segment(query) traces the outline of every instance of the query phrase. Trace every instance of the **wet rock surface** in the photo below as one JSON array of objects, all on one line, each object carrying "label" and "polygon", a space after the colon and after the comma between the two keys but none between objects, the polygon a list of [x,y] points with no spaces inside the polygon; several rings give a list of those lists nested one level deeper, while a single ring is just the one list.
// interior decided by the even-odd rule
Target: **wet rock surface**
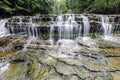
[{"label": "wet rock surface", "polygon": [[[17,50],[13,52],[8,52],[7,54],[11,55],[9,56],[5,55],[0,57],[0,71],[3,71],[2,73],[0,72],[0,80],[119,80],[120,78],[120,46],[118,42],[113,42],[105,41],[100,39],[94,40],[91,39],[90,43],[84,42],[85,43],[78,41],[80,44],[76,46],[69,46],[47,45],[46,46],[45,41],[39,40],[35,42],[37,43],[31,43],[26,50]],[[15,44],[10,46],[12,47],[10,50],[19,43],[19,45],[22,41],[18,41],[22,39],[23,40],[23,38],[14,38],[16,39],[12,39],[10,42],[17,40],[17,41],[12,44]],[[93,45],[98,45],[101,47],[94,48]],[[2,54],[6,54],[4,53],[0,53],[0,55]]]}]

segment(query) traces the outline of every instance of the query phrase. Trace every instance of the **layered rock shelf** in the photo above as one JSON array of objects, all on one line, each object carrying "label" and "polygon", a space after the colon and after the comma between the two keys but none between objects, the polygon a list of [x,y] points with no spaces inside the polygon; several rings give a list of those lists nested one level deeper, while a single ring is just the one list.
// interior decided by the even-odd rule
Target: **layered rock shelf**
[{"label": "layered rock shelf", "polygon": [[[15,16],[11,18],[9,18],[7,24],[6,22],[5,26],[2,26],[3,33],[8,36],[4,36],[0,37],[0,80],[119,80],[120,78],[120,37],[119,33],[120,29],[120,15],[105,15],[109,17],[106,18],[102,21],[100,20],[102,15],[88,14],[84,15],[84,16],[88,16],[83,18],[81,14],[75,14],[74,17],[69,17],[68,19],[68,16],[73,16],[73,13],[72,15],[68,15],[64,14],[66,15],[62,15],[62,19],[67,17],[67,21],[66,19],[62,21],[61,20],[63,19],[57,20],[58,15],[30,16]],[[61,21],[63,23],[57,24]],[[89,33],[89,28],[90,27],[90,31]],[[7,30],[8,30],[9,33],[7,33]],[[95,36],[91,36],[89,35],[94,35]],[[89,26],[89,22],[90,22],[90,26]],[[86,24],[83,23],[86,22]],[[4,31],[5,28],[6,31]],[[62,25],[63,27],[60,26]],[[53,28],[54,25],[54,30]],[[76,28],[73,27],[75,26]],[[5,27],[7,28],[6,30]]]},{"label": "layered rock shelf", "polygon": [[[38,30],[40,33],[38,34],[49,32],[50,28],[50,25],[54,23],[54,25],[57,29],[58,26],[56,22],[57,21],[57,17],[59,16],[55,15],[56,16],[52,15],[44,15],[42,16],[15,16],[11,18],[10,17],[7,23],[6,22],[6,27],[8,28],[11,33],[15,32],[13,33],[27,32],[26,30],[32,26],[33,26],[34,23],[34,25]],[[88,17],[90,24],[90,28],[91,26],[90,31],[92,33],[97,33],[101,34],[101,33],[103,30],[101,26],[102,22],[101,24],[101,16],[103,16],[103,15],[89,14],[85,14],[83,15],[87,17]],[[107,16],[109,17],[109,21],[112,26],[113,28],[114,26],[114,28],[113,32],[118,31],[120,30],[120,15],[104,15]],[[79,26],[79,24],[82,25],[83,25],[83,18],[81,17],[83,14],[65,14],[63,15],[65,19],[66,18],[69,16],[74,16],[75,18],[75,20]],[[83,28],[82,31],[83,33]]]},{"label": "layered rock shelf", "polygon": [[[88,42],[90,43],[84,43],[81,41],[77,42],[81,45],[75,46],[68,46],[64,47],[55,45],[48,45],[47,46],[46,41],[38,40],[34,43],[32,43],[29,45],[27,50],[16,50],[15,52],[9,53],[0,57],[2,61],[1,61],[0,65],[4,63],[4,65],[0,66],[1,67],[0,71],[3,68],[8,67],[4,72],[0,74],[0,80],[14,80],[12,79],[19,80],[119,80],[120,76],[120,51],[119,49],[120,45],[119,41],[118,43],[113,42],[105,41],[101,39],[96,39],[98,40],[92,40]],[[23,44],[24,37],[17,37],[17,39],[14,35],[13,37],[8,37],[6,38],[7,40],[9,38],[13,40],[11,47],[13,47],[11,49],[12,51],[14,47],[15,49],[17,45],[13,45],[17,42],[16,41],[20,44]],[[101,47],[99,48],[92,48],[89,46],[93,45],[93,43],[98,45]],[[0,55],[3,54],[5,54],[5,52],[1,52]],[[18,47],[20,47],[19,44]],[[108,46],[109,44],[109,48]]]}]

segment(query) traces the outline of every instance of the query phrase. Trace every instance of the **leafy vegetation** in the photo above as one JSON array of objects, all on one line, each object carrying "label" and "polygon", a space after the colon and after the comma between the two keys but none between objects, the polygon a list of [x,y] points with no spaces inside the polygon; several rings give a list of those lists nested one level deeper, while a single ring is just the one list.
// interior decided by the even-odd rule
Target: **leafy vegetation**
[{"label": "leafy vegetation", "polygon": [[0,3],[0,14],[1,16],[5,16],[20,15],[33,15],[38,13],[41,14],[48,14],[49,12],[50,10],[51,12],[51,7],[50,7],[52,3],[52,2],[49,1],[51,0],[1,0]]},{"label": "leafy vegetation", "polygon": [[71,8],[74,14],[75,13],[89,13],[104,14],[119,14],[120,12],[120,0],[71,0],[72,6],[72,8]]},{"label": "leafy vegetation", "polygon": [[0,16],[4,17],[8,16],[19,15],[27,15],[44,14],[52,14],[69,13],[77,13],[75,14],[84,13],[88,13],[105,14],[119,14],[120,12],[120,0],[0,0]]},{"label": "leafy vegetation", "polygon": [[55,14],[66,13],[68,8],[67,8],[66,4],[66,0],[52,0],[53,5],[51,6],[52,8],[52,12],[50,13]]}]

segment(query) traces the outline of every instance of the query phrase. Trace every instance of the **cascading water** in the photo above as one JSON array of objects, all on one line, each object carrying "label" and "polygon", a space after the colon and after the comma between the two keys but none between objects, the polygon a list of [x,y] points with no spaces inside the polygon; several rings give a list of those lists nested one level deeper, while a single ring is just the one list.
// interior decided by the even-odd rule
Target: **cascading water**
[{"label": "cascading water", "polygon": [[64,22],[63,17],[62,15],[61,15],[57,17],[57,24],[56,22],[57,26],[60,26],[58,27],[59,39],[63,38],[62,37],[62,32],[63,32],[61,28],[62,28],[63,22]]},{"label": "cascading water", "polygon": [[112,34],[112,26],[109,21],[109,17],[105,16],[101,16],[101,19],[102,23],[101,23],[104,30],[104,34],[103,35],[107,36],[111,36]]},{"label": "cascading water", "polygon": [[54,33],[54,28],[55,30],[54,26],[55,27],[53,19],[52,20],[50,26],[50,31],[48,43],[51,45],[55,44],[54,43],[54,39],[53,37]]},{"label": "cascading water", "polygon": [[82,37],[83,41],[90,40],[90,37],[87,36],[89,36],[90,28],[90,23],[88,17],[81,15],[83,19],[83,25],[84,29],[83,38]]},{"label": "cascading water", "polygon": [[54,23],[50,25],[50,34],[49,41],[52,45],[53,43],[53,36],[55,28],[56,27],[57,27],[59,36],[57,44],[61,43],[60,44],[62,43],[60,42],[65,42],[65,45],[67,41],[68,43],[67,44],[69,44],[69,42],[72,42],[74,44],[73,42],[75,41],[71,41],[74,37],[78,36],[80,32],[79,30],[81,30],[81,26],[78,26],[78,25],[74,18],[74,15],[59,15]]},{"label": "cascading water", "polygon": [[76,41],[72,39],[76,38],[78,35],[79,37],[79,35],[81,31],[81,26],[79,26],[77,22],[75,20],[75,16],[73,15],[59,15],[56,19],[56,21],[52,24],[50,26],[50,33],[49,42],[53,44],[53,35],[55,31],[56,28],[57,30],[59,35],[58,36],[58,42],[57,40],[56,44],[58,47],[58,51],[57,49],[58,53],[63,53],[61,52],[65,53],[63,52],[67,53],[66,50],[69,49],[69,48],[74,46],[74,48],[78,46],[79,45],[75,42]]},{"label": "cascading water", "polygon": [[33,17],[30,17],[29,22],[28,35],[29,36],[27,40],[27,42],[24,47],[23,50],[26,50],[29,44],[30,46],[31,42],[35,42],[39,36],[37,28],[35,24],[33,23],[32,18]]},{"label": "cascading water", "polygon": [[33,17],[30,17],[29,22],[28,34],[30,37],[34,37],[38,38],[39,37],[38,34],[39,36],[38,31],[36,26],[37,25],[33,23],[32,18]]},{"label": "cascading water", "polygon": [[5,29],[5,22],[6,24],[8,20],[7,19],[4,19],[0,20],[0,26],[1,24],[0,29],[0,37],[6,36],[9,35],[9,31],[8,31],[6,27]]},{"label": "cascading water", "polygon": [[79,28],[77,23],[74,18],[74,15],[61,15],[57,17],[56,23],[57,25],[56,26],[58,27],[59,39],[70,39],[76,36],[78,36]]},{"label": "cascading water", "polygon": [[0,63],[0,77],[9,67],[10,63]]},{"label": "cascading water", "polygon": [[111,41],[118,42],[117,39],[113,38],[112,36],[112,32],[113,28],[111,23],[110,25],[109,17],[105,16],[101,16],[101,25],[104,31],[102,39],[103,37],[104,40]]},{"label": "cascading water", "polygon": [[[80,32],[79,32],[79,36],[77,38],[78,41],[80,37],[80,39],[84,40],[82,41],[87,41],[91,39],[89,36],[90,28],[90,23],[88,17],[87,17],[83,15],[81,15],[81,16],[83,20],[82,19],[83,23],[82,27],[83,29],[83,37],[81,38],[80,36]],[[78,30],[81,31],[81,27],[80,30]]]},{"label": "cascading water", "polygon": [[[99,38],[95,38],[90,40],[88,40],[90,31],[90,25],[89,20],[92,17],[88,18],[82,15],[82,19],[80,15],[79,14],[79,19],[75,17],[77,15],[60,15],[55,22],[54,19],[50,25],[50,34],[49,39],[53,41],[55,36],[53,35],[57,33],[58,30],[58,38],[57,45],[46,45],[46,43],[42,42],[37,44],[37,46],[34,43],[39,36],[38,33],[39,33],[33,18],[31,16],[28,23],[26,22],[28,25],[26,28],[26,34],[28,31],[28,38],[27,43],[24,47],[24,50],[31,48],[31,49],[36,49],[36,46],[38,51],[34,50],[34,52],[28,52],[29,50],[17,53],[18,54],[10,54],[10,58],[8,54],[8,57],[11,63],[5,62],[7,63],[0,63],[0,79],[6,80],[10,79],[11,80],[22,80],[29,79],[29,78],[34,80],[35,79],[39,80],[44,79],[58,80],[58,79],[62,80],[66,80],[66,78],[73,80],[77,79],[94,80],[94,79],[99,80],[111,80],[115,78],[115,79],[115,80],[119,80],[119,74],[120,72],[115,70],[119,70],[120,67],[115,63],[119,63],[119,59],[116,57],[119,57],[119,44],[117,45],[113,43],[107,42],[108,41],[105,42]],[[109,41],[113,37],[112,34],[112,26],[109,21],[109,18],[105,18],[101,17],[102,24],[103,32],[104,39],[109,37]],[[80,38],[78,43],[75,39],[76,37],[80,37],[81,33],[81,30],[83,30],[83,37],[82,36],[80,41]],[[24,26],[22,23],[19,23],[19,26],[16,26],[21,27],[22,30]],[[64,75],[62,76],[60,74],[56,75],[52,75],[57,73],[59,72]],[[56,64],[58,64],[51,67],[48,67],[55,63]],[[38,75],[44,71],[45,73],[41,75]],[[15,31],[16,25],[15,24],[13,31],[14,29]],[[3,59],[7,58],[6,55]],[[92,28],[97,26],[92,26],[91,28]],[[16,29],[21,32],[19,29],[21,28]],[[87,41],[84,39],[85,38],[87,38]],[[41,71],[41,67],[42,65],[42,72]],[[98,24],[100,23],[96,22],[94,22]],[[33,43],[35,45],[32,45],[32,41]],[[14,45],[9,45],[13,46],[14,49]],[[116,51],[114,53],[113,49],[114,50]],[[50,74],[48,71],[50,71],[51,70]],[[32,62],[32,64],[28,64]],[[41,63],[40,65],[37,63]],[[74,66],[72,65],[76,65],[76,67]],[[118,77],[118,79],[116,79],[116,77]],[[22,53],[23,55],[19,54]],[[22,70],[20,69],[25,68]],[[52,70],[55,69],[56,71]],[[25,37],[26,36],[22,37],[25,38]],[[16,46],[19,47],[19,45]],[[108,46],[109,44],[110,48]],[[67,75],[69,76],[65,76],[65,75]],[[79,20],[78,22],[76,21]],[[105,45],[108,44],[107,46]],[[100,44],[100,49],[99,47]],[[43,53],[41,54],[38,53]]]},{"label": "cascading water", "polygon": [[57,17],[57,22],[59,37],[59,41],[58,39],[57,45],[61,45],[59,44],[64,45],[76,45],[75,41],[73,40],[72,39],[76,36],[78,36],[79,30],[79,28],[77,22],[75,20],[74,15],[61,15]]},{"label": "cascading water", "polygon": [[83,17],[83,22],[84,32],[83,36],[84,35],[83,37],[88,37],[89,36],[90,26],[90,25],[88,17],[81,15],[82,19]]}]

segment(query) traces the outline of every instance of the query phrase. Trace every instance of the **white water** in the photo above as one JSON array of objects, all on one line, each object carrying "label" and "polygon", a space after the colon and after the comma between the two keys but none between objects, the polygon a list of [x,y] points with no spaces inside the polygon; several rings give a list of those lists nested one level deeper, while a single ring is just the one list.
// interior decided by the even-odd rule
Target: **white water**
[{"label": "white water", "polygon": [[78,46],[78,45],[74,40],[66,39],[61,39],[57,41],[57,46],[64,46],[62,47],[67,46]]},{"label": "white water", "polygon": [[107,36],[111,36],[112,34],[112,26],[109,21],[109,17],[105,16],[101,16],[101,22],[102,20],[101,24],[102,22],[102,26],[104,30],[104,31],[103,35]]},{"label": "white water", "polygon": [[30,26],[29,24],[28,32],[28,36],[29,36],[27,40],[27,42],[24,47],[23,50],[26,50],[27,48],[31,43],[32,42],[38,41],[37,40],[39,36],[39,34],[36,26],[33,22],[31,17],[30,16],[29,22]]},{"label": "white water", "polygon": [[[63,41],[61,40],[65,41],[65,39],[70,40],[74,38],[72,37],[75,37],[79,35],[81,31],[81,26],[79,26],[75,20],[75,19],[74,15],[59,15],[53,25],[52,23],[50,26],[50,35],[49,40],[48,40],[50,44],[53,44],[54,43],[53,39],[54,41],[53,37],[55,28],[56,26],[58,30],[59,37],[58,41]],[[68,42],[69,44],[69,41]]]},{"label": "white water", "polygon": [[[92,39],[89,37],[90,27],[90,23],[88,17],[87,17],[83,15],[80,16],[83,18],[83,25],[81,26],[80,24],[79,31],[79,35],[76,39],[76,41],[79,40],[81,40],[86,42]],[[82,27],[83,29],[83,37],[80,37],[81,31]]]},{"label": "white water", "polygon": [[23,50],[26,50],[27,48],[31,43],[31,42],[35,42],[33,41],[38,40],[33,36],[32,36],[28,38],[27,41],[27,42],[24,47]]},{"label": "white water", "polygon": [[61,15],[57,17],[57,24],[58,28],[59,38],[56,44],[62,46],[74,46],[72,45],[76,46],[77,43],[73,40],[72,39],[77,36],[78,36],[80,31],[78,31],[82,29],[78,29],[82,27],[79,27],[79,26],[75,20],[75,16],[73,15]]},{"label": "white water", "polygon": [[48,43],[52,45],[54,44],[54,40],[53,35],[54,35],[54,31],[55,27],[54,29],[53,19],[51,22],[53,24],[50,24],[50,31]]},{"label": "white water", "polygon": [[83,23],[84,31],[83,35],[85,36],[82,37],[88,37],[89,36],[90,28],[90,23],[88,17],[81,15],[81,16],[83,19]]},{"label": "white water", "polygon": [[0,37],[8,36],[9,34],[9,32],[5,26],[5,23],[9,20],[5,19],[1,19],[0,22]]},{"label": "white water", "polygon": [[29,33],[29,37],[33,36],[37,38],[39,37],[38,31],[36,26],[37,25],[33,23],[32,18],[33,17],[30,17],[29,21],[29,25],[30,24],[28,29]]},{"label": "white water", "polygon": [[10,63],[0,63],[0,77],[9,67]]},{"label": "white water", "polygon": [[58,15],[57,21],[58,19],[57,25],[58,27],[59,39],[70,39],[75,36],[78,35],[79,29],[77,22],[76,23],[74,15],[60,15],[59,17]]},{"label": "white water", "polygon": [[[84,37],[83,35],[82,39],[83,41],[87,41],[91,40],[89,36],[90,29],[90,25],[88,17],[81,15],[81,16],[83,19],[83,26],[80,25],[82,24],[78,24],[75,20],[75,16],[72,14],[73,15],[66,14],[68,15],[59,15],[57,18],[56,22],[53,23],[55,24],[50,25],[50,34],[49,41],[52,45],[53,43],[53,39],[54,41],[53,36],[55,27],[57,27],[59,36],[57,44],[60,44],[58,43],[67,45],[70,44],[70,46],[73,42],[73,39],[77,38],[82,38],[81,37],[80,37],[82,28],[83,28],[84,32],[83,31]],[[67,43],[69,44],[66,44]]]},{"label": "white water", "polygon": [[101,21],[102,27],[104,31],[102,38],[107,41],[118,42],[118,40],[116,38],[112,37],[113,33],[112,32],[113,28],[111,23],[110,25],[109,17],[107,16],[101,16]]},{"label": "white water", "polygon": [[64,21],[63,23],[64,19],[63,21],[63,16],[61,15],[57,17],[57,26],[60,26],[58,27],[59,39],[63,38],[62,37],[62,32],[63,32],[61,28],[62,28]]}]

